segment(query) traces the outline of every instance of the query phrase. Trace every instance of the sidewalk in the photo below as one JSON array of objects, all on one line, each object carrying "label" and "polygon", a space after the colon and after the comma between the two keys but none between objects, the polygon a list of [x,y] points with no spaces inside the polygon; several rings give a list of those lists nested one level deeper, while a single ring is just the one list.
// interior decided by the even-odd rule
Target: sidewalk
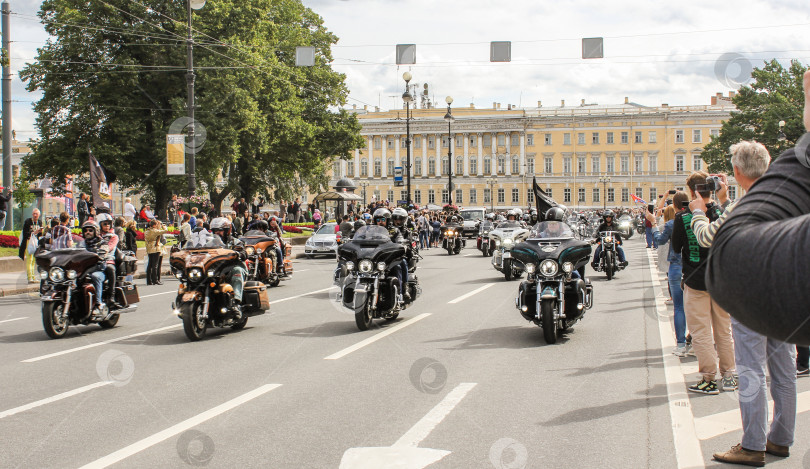
[{"label": "sidewalk", "polygon": [[[35,292],[39,291],[39,282],[28,284],[25,271],[18,271],[20,272],[0,273],[0,297],[15,295],[26,293]],[[137,263],[138,268],[134,276],[136,278],[145,278],[144,260],[139,260]],[[295,259],[304,252],[304,245],[293,245],[292,250],[291,259]],[[168,262],[168,258],[164,257],[163,264],[163,275],[171,275]]]}]

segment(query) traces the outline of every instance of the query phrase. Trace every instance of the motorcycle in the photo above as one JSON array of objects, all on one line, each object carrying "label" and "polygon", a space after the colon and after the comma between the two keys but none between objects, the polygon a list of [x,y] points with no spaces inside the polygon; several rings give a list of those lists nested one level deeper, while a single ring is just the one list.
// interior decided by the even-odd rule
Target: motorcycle
[{"label": "motorcycle", "polygon": [[219,237],[201,232],[181,250],[171,254],[170,263],[173,274],[180,282],[176,299],[172,305],[173,313],[183,321],[184,331],[189,340],[196,341],[203,339],[208,326],[229,327],[234,330],[242,330],[246,325],[249,317],[263,314],[270,308],[266,285],[261,282],[253,280],[245,281],[241,306],[235,302],[233,286],[227,281],[231,269],[241,263],[240,253],[226,247]]},{"label": "motorcycle", "polygon": [[[580,276],[590,257],[591,247],[588,242],[576,239],[573,230],[563,222],[551,222],[541,222],[533,228],[531,236],[527,240],[516,245],[512,251],[514,259],[524,265],[527,273],[527,280],[521,283],[515,303],[524,319],[531,321],[542,328],[545,341],[549,344],[556,343],[558,336],[583,318],[585,311],[593,307],[593,288],[589,281]],[[555,223],[559,226],[550,226]]]},{"label": "motorcycle", "polygon": [[644,220],[639,217],[638,217],[634,219],[634,223],[636,231],[639,235],[645,235],[645,224]]},{"label": "motorcycle", "polygon": [[279,241],[276,236],[268,236],[265,232],[258,230],[250,230],[240,240],[245,244],[246,264],[250,280],[259,281],[271,287],[277,287],[282,280],[292,279],[293,267],[290,257],[292,251],[290,243],[284,246],[285,254],[283,262],[282,271],[278,273],[278,259],[276,255],[276,246]]},{"label": "motorcycle", "polygon": [[136,259],[132,253],[117,250],[115,259],[116,285],[114,292],[110,295],[110,280],[105,277],[103,305],[100,309],[101,315],[93,315],[96,291],[91,281],[91,273],[95,271],[100,261],[98,255],[81,248],[70,248],[50,251],[42,250],[34,254],[41,282],[40,291],[41,310],[44,330],[49,337],[55,339],[64,337],[70,325],[87,325],[95,323],[104,329],[113,328],[117,323],[121,314],[136,311],[139,300],[137,287],[132,283],[124,279],[136,271]]},{"label": "motorcycle", "polygon": [[622,235],[623,239],[629,239],[633,236],[634,230],[633,221],[628,214],[622,216],[617,219],[618,224],[619,232]]},{"label": "motorcycle", "polygon": [[459,254],[466,244],[466,240],[462,237],[462,227],[452,226],[442,226],[442,248],[447,250],[448,255]]},{"label": "motorcycle", "polygon": [[491,221],[485,220],[479,225],[479,234],[477,238],[477,247],[482,253],[484,257],[491,257],[496,249],[494,240],[489,237],[490,233],[495,227]]},{"label": "motorcycle", "polygon": [[340,289],[337,299],[346,308],[354,312],[357,327],[362,331],[369,330],[373,319],[395,320],[400,312],[410,306],[421,292],[417,276],[409,272],[407,286],[410,298],[400,296],[399,281],[393,270],[407,254],[404,245],[392,242],[388,231],[382,226],[370,225],[361,228],[357,231],[351,241],[338,248],[338,255],[342,263],[337,279]]},{"label": "motorcycle", "polygon": [[618,261],[617,244],[620,242],[618,241],[616,235],[622,236],[621,232],[610,231],[600,232],[600,240],[602,247],[596,271],[601,271],[605,272],[607,276],[607,280],[612,280],[617,272],[622,269]]},{"label": "motorcycle", "polygon": [[526,239],[529,234],[529,230],[523,228],[520,223],[513,221],[506,221],[499,224],[497,228],[491,231],[489,235],[490,239],[494,242],[495,248],[492,263],[495,269],[503,273],[507,281],[518,278],[522,276],[523,269],[520,263],[513,262],[511,251],[514,246]]}]

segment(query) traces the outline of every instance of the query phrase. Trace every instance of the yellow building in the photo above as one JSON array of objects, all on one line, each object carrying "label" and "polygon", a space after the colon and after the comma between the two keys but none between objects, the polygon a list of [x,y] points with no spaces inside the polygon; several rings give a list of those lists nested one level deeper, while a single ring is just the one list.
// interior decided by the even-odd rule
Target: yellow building
[{"label": "yellow building", "polygon": [[[707,168],[700,158],[703,148],[735,109],[729,98],[719,94],[707,105],[677,106],[643,106],[626,100],[622,105],[577,104],[548,107],[539,102],[536,108],[519,108],[493,103],[492,108],[453,107],[452,140],[448,140],[448,124],[444,119],[447,107],[411,110],[411,188],[413,201],[418,205],[442,205],[448,201],[448,173],[452,169],[454,189],[451,200],[457,205],[502,208],[534,206],[530,183],[536,175],[539,185],[558,201],[571,208],[632,207],[631,193],[651,202],[670,189],[683,187],[690,171]],[[358,184],[357,193],[370,199],[396,201],[407,200],[406,186],[394,186],[395,167],[406,167],[406,109],[385,111],[356,109],[366,143],[364,148],[355,151],[352,159],[335,162],[331,183],[342,177],[353,178]],[[732,179],[729,193],[734,199],[740,190]]]}]

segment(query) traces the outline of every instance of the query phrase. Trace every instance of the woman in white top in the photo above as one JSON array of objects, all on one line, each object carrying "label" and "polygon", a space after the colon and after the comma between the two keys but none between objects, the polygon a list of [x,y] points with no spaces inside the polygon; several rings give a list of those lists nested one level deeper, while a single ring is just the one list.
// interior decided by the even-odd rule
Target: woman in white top
[{"label": "woman in white top", "polygon": [[135,217],[137,213],[134,206],[131,202],[131,198],[126,198],[124,208],[124,218],[128,221],[132,221]]}]

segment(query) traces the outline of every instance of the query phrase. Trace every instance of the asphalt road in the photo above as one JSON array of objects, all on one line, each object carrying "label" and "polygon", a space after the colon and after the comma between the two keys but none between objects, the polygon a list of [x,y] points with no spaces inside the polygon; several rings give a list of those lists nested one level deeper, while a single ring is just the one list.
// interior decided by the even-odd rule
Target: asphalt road
[{"label": "asphalt road", "polygon": [[[190,344],[169,308],[177,283],[169,278],[163,286],[139,286],[142,299],[138,312],[122,317],[114,330],[75,326],[64,340],[49,340],[42,329],[37,298],[23,296],[0,299],[0,446],[0,467],[236,467],[291,468],[384,467],[380,461],[399,461],[409,467],[453,468],[520,467],[678,468],[695,459],[712,468],[711,454],[739,442],[736,392],[712,396],[678,395],[679,386],[697,379],[694,357],[679,362],[662,349],[659,322],[669,328],[658,278],[641,240],[636,237],[625,243],[631,265],[609,283],[602,274],[594,275],[595,306],[557,345],[545,345],[541,329],[523,319],[513,305],[519,281],[507,282],[473,246],[452,257],[439,249],[425,250],[418,271],[423,293],[415,304],[390,323],[378,321],[370,331],[358,332],[353,317],[330,301],[334,259],[296,259],[296,277],[271,290],[270,314],[250,319],[245,330],[209,329],[207,340]],[[770,467],[810,467],[810,443],[799,437],[789,460],[768,459]],[[696,428],[697,440],[673,436],[673,428]],[[810,419],[800,413],[796,435],[806,435]],[[800,381],[800,391],[810,391],[810,380]]]}]

